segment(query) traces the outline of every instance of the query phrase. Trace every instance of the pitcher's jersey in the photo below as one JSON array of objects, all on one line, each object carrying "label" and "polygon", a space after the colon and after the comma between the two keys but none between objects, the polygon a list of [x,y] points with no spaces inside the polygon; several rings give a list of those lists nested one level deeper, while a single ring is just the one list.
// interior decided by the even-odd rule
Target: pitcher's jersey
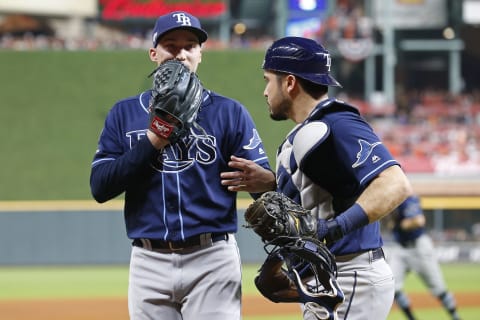
[{"label": "pitcher's jersey", "polygon": [[103,202],[117,196],[125,191],[125,217],[128,238],[146,238],[178,241],[201,233],[212,232],[237,232],[236,192],[228,191],[226,186],[221,185],[220,173],[233,170],[227,165],[231,155],[252,160],[265,168],[269,169],[268,161],[262,142],[251,118],[245,107],[238,102],[209,91],[204,91],[203,101],[197,120],[198,124],[205,130],[206,135],[200,130],[192,128],[189,135],[173,145],[169,145],[162,151],[155,150],[146,137],[149,120],[148,104],[150,97],[150,91],[117,102],[109,112],[99,139],[98,148],[92,163],[91,187],[98,201]]},{"label": "pitcher's jersey", "polygon": [[[329,99],[321,102],[304,122],[294,127],[277,151],[277,187],[279,191],[284,193],[321,218],[327,219],[340,214],[351,206],[369,183],[373,179],[385,169],[398,163],[382,143],[371,127],[359,114],[356,108],[334,99]],[[380,247],[383,243],[381,237],[378,222],[374,222],[347,235],[334,244],[330,248],[335,255],[343,255]]]}]

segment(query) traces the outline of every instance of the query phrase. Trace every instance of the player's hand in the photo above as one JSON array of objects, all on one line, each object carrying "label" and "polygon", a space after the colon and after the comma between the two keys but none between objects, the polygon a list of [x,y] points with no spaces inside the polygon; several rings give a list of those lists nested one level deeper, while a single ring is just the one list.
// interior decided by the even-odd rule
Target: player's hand
[{"label": "player's hand", "polygon": [[231,161],[227,164],[235,171],[223,172],[220,175],[222,185],[227,186],[229,191],[244,191],[252,193],[259,193],[267,191],[272,191],[276,189],[275,174],[271,171],[264,168],[252,161],[234,156],[231,156]]},{"label": "player's hand", "polygon": [[162,149],[170,143],[168,140],[160,137],[150,130],[148,130],[147,133],[147,137],[150,141],[154,147],[155,149],[160,150]]}]

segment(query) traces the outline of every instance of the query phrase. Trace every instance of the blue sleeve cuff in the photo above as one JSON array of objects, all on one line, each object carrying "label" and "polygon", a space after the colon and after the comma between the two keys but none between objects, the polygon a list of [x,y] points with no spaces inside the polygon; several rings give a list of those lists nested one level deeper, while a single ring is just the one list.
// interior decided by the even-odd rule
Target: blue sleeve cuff
[{"label": "blue sleeve cuff", "polygon": [[366,213],[363,209],[359,204],[355,203],[355,204],[335,218],[337,221],[344,235],[369,224],[369,219]]}]

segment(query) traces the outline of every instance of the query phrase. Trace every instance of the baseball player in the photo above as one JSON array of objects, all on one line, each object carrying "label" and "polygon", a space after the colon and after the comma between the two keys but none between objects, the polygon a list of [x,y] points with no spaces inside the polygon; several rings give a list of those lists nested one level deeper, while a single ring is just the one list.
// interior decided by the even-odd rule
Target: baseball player
[{"label": "baseball player", "polygon": [[[330,74],[331,56],[325,48],[313,40],[299,37],[285,37],[276,41],[267,49],[263,63],[265,86],[264,92],[272,120],[291,120],[296,124],[278,149],[276,163],[276,177],[278,190],[297,202],[317,216],[317,237],[326,241],[329,248],[336,258],[338,269],[338,282],[345,295],[345,302],[338,307],[338,318],[351,320],[368,319],[386,319],[393,302],[394,290],[394,281],[391,269],[384,258],[378,220],[388,214],[402,202],[411,193],[411,186],[402,169],[355,107],[328,96],[328,86],[341,86]],[[304,319],[319,319],[314,313],[304,312]]]},{"label": "baseball player", "polygon": [[[275,188],[275,178],[270,168],[260,137],[246,108],[238,102],[205,89],[197,119],[198,127],[192,127],[188,134],[173,144],[149,129],[149,105],[151,89],[134,96],[118,101],[107,115],[92,164],[90,181],[93,197],[99,202],[105,202],[125,192],[124,214],[127,236],[133,241],[129,274],[128,304],[130,319],[211,320],[241,319],[241,262],[234,234],[237,230],[236,193],[228,190],[237,187],[249,192],[255,197],[261,192]],[[197,18],[186,12],[172,12],[158,18],[153,30],[153,47],[149,49],[149,59],[157,65],[168,60],[179,60],[195,73],[202,57],[201,45],[208,39]],[[231,172],[228,178],[220,178],[220,172],[232,171],[227,164],[239,157],[235,172]]]},{"label": "baseball player", "polygon": [[392,249],[387,252],[388,261],[392,269],[395,279],[395,301],[400,308],[409,320],[414,320],[415,318],[412,313],[409,300],[407,296],[402,290],[406,275],[411,271],[416,272],[427,286],[432,294],[437,297],[443,306],[448,312],[453,320],[460,320],[459,316],[456,310],[456,303],[452,294],[447,290],[440,267],[435,254],[432,240],[425,232],[425,217],[422,210],[419,198],[416,196],[410,196],[398,207],[390,217],[393,222],[393,226],[392,231],[395,243]]}]

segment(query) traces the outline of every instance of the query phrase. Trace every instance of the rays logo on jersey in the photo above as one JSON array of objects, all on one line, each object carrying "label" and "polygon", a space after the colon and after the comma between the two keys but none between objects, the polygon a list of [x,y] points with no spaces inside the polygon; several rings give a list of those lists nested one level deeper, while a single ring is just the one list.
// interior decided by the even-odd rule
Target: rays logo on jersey
[{"label": "rays logo on jersey", "polygon": [[[194,165],[196,161],[201,164],[207,165],[215,161],[217,157],[216,150],[216,141],[215,137],[208,135],[189,135],[187,138],[181,139],[173,145],[167,146],[163,151],[159,151],[156,161],[152,162],[152,167],[161,172],[177,172],[185,170]],[[130,146],[131,148],[141,139],[146,135],[146,131],[144,130],[127,133],[127,137],[130,141]]]},{"label": "rays logo on jersey", "polygon": [[[352,166],[352,168],[355,168],[365,163],[370,156],[372,154],[373,150],[376,146],[381,144],[381,142],[370,143],[362,139],[358,140],[360,146],[360,150],[357,154],[357,160]],[[380,160],[380,159],[377,155],[373,155],[372,160],[374,162],[376,162]]]},{"label": "rays logo on jersey", "polygon": [[[243,149],[248,150],[252,150],[258,147],[262,142],[262,141],[257,130],[255,129],[256,128],[252,129],[252,137],[249,141],[249,144],[244,146],[243,145]],[[259,154],[263,154],[266,152],[261,148],[259,148]]]},{"label": "rays logo on jersey", "polygon": [[260,136],[259,135],[256,129],[253,129],[252,136],[253,137],[249,140],[249,144],[242,147],[245,148],[243,149],[250,150],[255,149],[261,142]]}]

